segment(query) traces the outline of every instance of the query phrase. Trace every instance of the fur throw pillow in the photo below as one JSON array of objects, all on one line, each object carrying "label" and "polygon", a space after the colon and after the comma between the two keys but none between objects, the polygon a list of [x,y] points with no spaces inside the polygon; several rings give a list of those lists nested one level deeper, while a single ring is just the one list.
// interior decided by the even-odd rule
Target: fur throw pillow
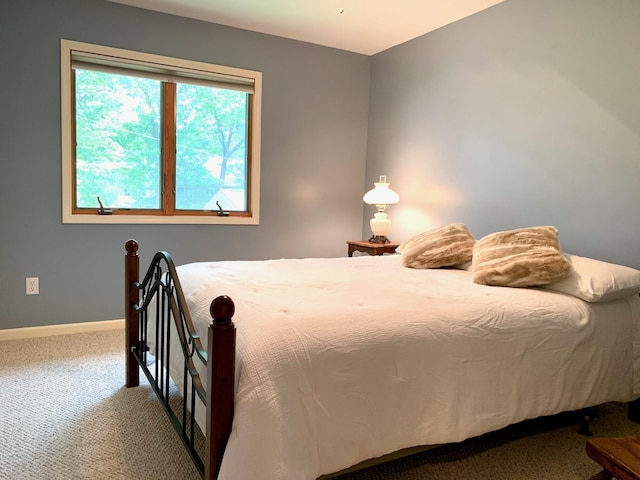
[{"label": "fur throw pillow", "polygon": [[493,233],[482,238],[474,246],[472,263],[473,279],[475,283],[487,285],[517,287],[523,287],[548,284],[566,277],[570,271],[570,264],[562,253],[558,239],[558,232],[556,228],[551,226],[540,226]]},{"label": "fur throw pillow", "polygon": [[402,254],[403,265],[407,267],[421,269],[447,267],[465,264],[471,260],[475,240],[464,223],[455,223],[422,233],[415,236],[400,245],[399,250]]}]

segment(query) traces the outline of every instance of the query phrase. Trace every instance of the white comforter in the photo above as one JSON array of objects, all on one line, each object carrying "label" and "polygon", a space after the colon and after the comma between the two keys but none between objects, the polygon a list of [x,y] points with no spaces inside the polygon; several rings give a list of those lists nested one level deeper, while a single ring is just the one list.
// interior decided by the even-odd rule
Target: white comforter
[{"label": "white comforter", "polygon": [[[199,263],[180,266],[178,271],[194,322],[206,342],[210,300],[221,294],[230,295],[236,304],[237,352],[235,415],[220,474],[220,480],[310,479],[410,446],[456,442],[527,419],[611,401],[629,401],[640,393],[639,381],[640,301],[637,296],[601,304],[589,304],[568,295],[536,289],[517,289],[475,285],[466,270],[414,270],[400,266],[400,256],[372,257]],[[195,417],[204,426],[203,409]]]}]

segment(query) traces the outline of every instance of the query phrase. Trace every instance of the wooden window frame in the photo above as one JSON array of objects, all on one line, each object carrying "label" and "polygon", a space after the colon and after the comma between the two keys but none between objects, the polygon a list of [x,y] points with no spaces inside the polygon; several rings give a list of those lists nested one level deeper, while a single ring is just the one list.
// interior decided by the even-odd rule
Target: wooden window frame
[{"label": "wooden window frame", "polygon": [[[61,114],[62,148],[62,191],[63,223],[128,224],[236,224],[255,225],[259,223],[260,142],[261,116],[262,73],[259,72],[137,52],[78,42],[62,39],[61,44]],[[189,78],[191,74],[217,79],[223,84],[230,78],[230,85],[237,79],[252,81],[253,90],[249,97],[249,114],[247,146],[247,211],[239,212],[230,211],[228,216],[219,216],[216,211],[186,210],[175,210],[172,195],[162,195],[160,210],[137,210],[115,209],[108,215],[99,215],[97,209],[75,208],[75,118],[73,107],[75,99],[73,63],[74,55],[87,55],[90,60],[92,55],[101,58],[116,58],[119,65],[126,65],[129,60],[134,66],[160,65],[166,70],[178,77]],[[173,192],[175,180],[175,163],[171,156],[175,156],[175,135],[165,133],[172,127],[163,120],[163,134],[161,149],[163,177],[161,191]],[[163,82],[163,109],[175,109],[175,83]],[[175,117],[170,114],[162,117],[175,121]]]}]

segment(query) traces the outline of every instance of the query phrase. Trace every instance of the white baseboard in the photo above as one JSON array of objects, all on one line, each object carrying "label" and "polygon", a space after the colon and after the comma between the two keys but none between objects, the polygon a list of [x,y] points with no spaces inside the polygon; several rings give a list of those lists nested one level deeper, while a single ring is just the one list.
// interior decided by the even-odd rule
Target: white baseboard
[{"label": "white baseboard", "polygon": [[124,329],[125,325],[124,318],[117,320],[113,320],[78,323],[18,328],[0,330],[0,341],[22,339],[49,336],[90,332],[107,330]]}]

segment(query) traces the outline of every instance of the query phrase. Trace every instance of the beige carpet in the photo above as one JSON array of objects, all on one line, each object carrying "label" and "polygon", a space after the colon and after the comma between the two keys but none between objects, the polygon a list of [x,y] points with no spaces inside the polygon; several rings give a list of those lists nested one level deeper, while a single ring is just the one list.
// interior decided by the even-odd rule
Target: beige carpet
[{"label": "beige carpet", "polygon": [[[198,474],[180,440],[167,419],[163,409],[147,385],[130,389],[124,387],[124,343],[122,330],[0,342],[0,479],[110,479],[199,479]],[[524,423],[495,433],[341,476],[340,480],[379,480],[502,479],[506,480],[537,479],[587,480],[601,469],[583,453],[586,438],[578,434],[575,416],[564,415]],[[626,420],[626,405],[611,403],[593,409],[592,430],[596,436],[640,435],[640,426]]]}]

